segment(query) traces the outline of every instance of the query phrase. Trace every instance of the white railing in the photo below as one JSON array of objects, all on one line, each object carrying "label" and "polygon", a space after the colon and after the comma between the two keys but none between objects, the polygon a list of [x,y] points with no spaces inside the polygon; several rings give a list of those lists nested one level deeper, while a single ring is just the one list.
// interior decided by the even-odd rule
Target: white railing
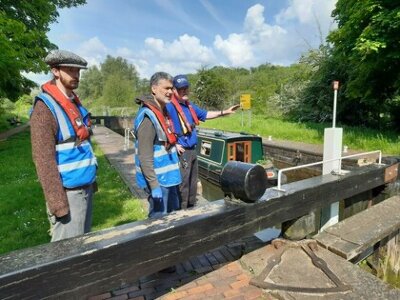
[{"label": "white railing", "polygon": [[280,191],[285,192],[285,190],[281,188],[281,176],[283,172],[288,171],[314,166],[330,162],[339,160],[339,170],[335,173],[339,175],[341,175],[341,168],[342,160],[345,159],[355,157],[372,154],[379,153],[378,165],[379,164],[380,166],[382,159],[382,154],[381,150],[377,150],[373,151],[360,153],[350,155],[338,158],[321,161],[313,163],[306,164],[298,166],[285,168],[279,170],[278,173],[278,177],[277,186],[273,189]]},{"label": "white railing", "polygon": [[130,139],[130,133],[134,139],[135,137],[133,131],[129,128],[125,128],[124,137],[124,151],[127,151],[129,149]]}]

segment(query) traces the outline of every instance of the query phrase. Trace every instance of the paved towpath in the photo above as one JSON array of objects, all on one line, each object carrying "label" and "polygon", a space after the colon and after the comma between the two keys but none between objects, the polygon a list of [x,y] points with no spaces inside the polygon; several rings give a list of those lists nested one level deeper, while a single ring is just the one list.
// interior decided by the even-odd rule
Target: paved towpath
[{"label": "paved towpath", "polygon": [[3,140],[5,140],[11,136],[12,136],[27,129],[30,126],[28,121],[27,123],[25,123],[16,127],[10,129],[6,131],[0,133],[0,141]]}]

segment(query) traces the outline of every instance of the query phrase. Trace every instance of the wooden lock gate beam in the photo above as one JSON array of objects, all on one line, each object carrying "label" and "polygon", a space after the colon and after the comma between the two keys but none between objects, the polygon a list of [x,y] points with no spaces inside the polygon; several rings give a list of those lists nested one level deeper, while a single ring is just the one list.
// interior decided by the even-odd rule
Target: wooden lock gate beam
[{"label": "wooden lock gate beam", "polygon": [[392,161],[389,165],[371,165],[360,168],[341,176],[328,174],[284,185],[285,193],[268,188],[260,201],[250,204],[238,204],[220,200],[193,209],[174,212],[161,219],[139,221],[65,240],[16,251],[0,256],[0,299],[54,298],[61,299],[82,298],[117,287],[126,282],[132,282],[143,276],[147,275],[245,236],[250,235],[262,229],[302,216],[313,210],[340,200],[345,199],[382,185],[396,178],[399,164]]}]

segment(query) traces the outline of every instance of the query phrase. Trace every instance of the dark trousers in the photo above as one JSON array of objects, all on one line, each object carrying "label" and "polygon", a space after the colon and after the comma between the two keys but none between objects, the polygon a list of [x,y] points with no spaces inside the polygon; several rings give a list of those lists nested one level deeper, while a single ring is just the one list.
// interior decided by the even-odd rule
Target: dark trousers
[{"label": "dark trousers", "polygon": [[182,182],[180,186],[180,192],[181,208],[183,209],[195,206],[196,202],[198,173],[198,167],[197,154],[195,149],[186,149],[184,153],[180,157],[180,169],[182,178]]}]

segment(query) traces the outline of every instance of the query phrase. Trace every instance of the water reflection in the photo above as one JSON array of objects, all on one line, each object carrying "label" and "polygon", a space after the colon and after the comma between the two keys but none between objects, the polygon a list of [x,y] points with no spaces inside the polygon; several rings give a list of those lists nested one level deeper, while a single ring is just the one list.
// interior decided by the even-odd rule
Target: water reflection
[{"label": "water reflection", "polygon": [[215,185],[208,181],[202,178],[199,179],[201,179],[202,191],[202,196],[209,201],[213,201],[222,199],[224,198],[224,194],[220,187],[216,185]]}]

